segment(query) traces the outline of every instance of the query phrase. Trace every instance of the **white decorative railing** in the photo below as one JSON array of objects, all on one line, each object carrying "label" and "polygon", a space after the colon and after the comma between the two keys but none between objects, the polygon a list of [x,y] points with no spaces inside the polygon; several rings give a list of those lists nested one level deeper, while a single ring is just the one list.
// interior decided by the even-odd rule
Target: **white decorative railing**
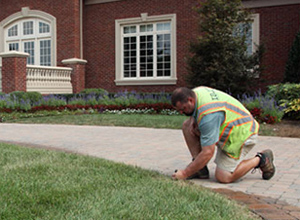
[{"label": "white decorative railing", "polygon": [[26,83],[27,91],[34,91],[39,92],[42,94],[61,94],[72,93],[71,75],[72,69],[73,68],[61,67],[51,67],[27,65],[27,76]]}]

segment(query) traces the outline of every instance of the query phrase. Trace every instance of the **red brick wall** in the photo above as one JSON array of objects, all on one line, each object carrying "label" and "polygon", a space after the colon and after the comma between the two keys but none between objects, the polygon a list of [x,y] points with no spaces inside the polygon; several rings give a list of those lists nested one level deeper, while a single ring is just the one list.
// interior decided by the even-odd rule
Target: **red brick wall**
[{"label": "red brick wall", "polygon": [[[85,6],[84,13],[84,42],[85,48],[83,57],[89,61],[86,68],[86,87],[101,87],[111,91],[121,90],[123,89],[147,91],[172,91],[175,86],[130,86],[124,87],[115,85],[114,81],[115,77],[115,19],[135,17],[139,17],[141,13],[148,13],[149,16],[173,13],[177,14],[177,75],[178,81],[176,86],[185,86],[184,75],[187,73],[186,68],[185,58],[188,53],[188,41],[197,35],[196,15],[191,8],[195,4],[195,0],[176,1],[172,0],[150,0],[146,1],[138,0],[125,0],[127,1]],[[281,82],[284,76],[284,71],[289,51],[300,24],[300,4],[298,5],[289,5],[256,9],[254,11],[260,14],[260,42],[264,44],[266,51],[263,60],[263,65],[266,69],[260,76],[266,81],[260,85],[263,90],[267,85]]]},{"label": "red brick wall", "polygon": [[[87,88],[100,87],[112,91],[117,91],[126,89],[130,90],[149,91],[172,91],[176,86],[185,86],[184,76],[187,72],[185,58],[188,54],[189,40],[194,39],[197,34],[197,15],[191,8],[196,4],[197,0],[186,0],[182,1],[168,0],[125,0],[114,2],[101,4],[85,5],[83,18],[84,24],[84,54],[83,59],[87,59],[85,84]],[[177,43],[177,85],[141,86],[116,86],[114,82],[115,78],[115,20],[124,18],[139,17],[141,13],[148,13],[149,16],[175,13],[177,17]],[[260,42],[264,43],[266,50],[265,56],[263,60],[263,64],[266,68],[261,77],[267,80],[264,85],[281,82],[284,76],[285,65],[289,51],[300,25],[300,5],[269,7],[254,10],[260,14]],[[0,0],[0,21],[17,12],[20,12],[22,7],[28,7],[32,10],[40,10],[50,14],[56,17],[57,25],[57,62],[60,66],[62,60],[75,57],[80,59],[80,22],[79,18],[80,12],[80,0],[67,0],[63,1],[43,0]]]},{"label": "red brick wall", "polygon": [[71,81],[73,89],[73,93],[78,93],[84,89],[85,89],[85,64],[70,64],[72,65],[67,65],[67,66],[72,68],[73,69],[71,77]]},{"label": "red brick wall", "polygon": [[80,0],[66,0],[62,1],[44,0],[4,0],[0,0],[0,21],[13,14],[21,11],[22,7],[28,7],[32,10],[39,10],[50,14],[56,18],[57,26],[57,64],[60,65],[62,60],[77,57],[75,58],[80,58],[80,31],[79,27],[80,9]]},{"label": "red brick wall", "polygon": [[[84,57],[88,62],[86,66],[86,87],[91,88],[100,87],[112,91],[128,90],[151,91],[173,91],[176,86],[180,86],[185,84],[183,76],[187,73],[186,68],[185,57],[188,53],[189,40],[196,36],[197,24],[195,17],[196,13],[191,9],[197,1],[193,0],[176,1],[172,0],[127,0],[125,1],[91,5],[86,5],[84,9]],[[177,75],[178,81],[177,85],[141,86],[116,86],[114,81],[115,79],[115,20],[125,18],[140,17],[141,13],[148,13],[148,16],[168,14],[176,14],[177,28]]]},{"label": "red brick wall", "polygon": [[298,5],[290,5],[284,6],[270,7],[255,9],[255,12],[260,14],[260,42],[264,44],[266,50],[265,55],[263,59],[263,65],[265,68],[265,72],[260,76],[267,81],[261,86],[272,84],[279,83],[283,81],[286,62],[288,58],[288,54],[292,44],[299,29],[300,25],[300,4]]},{"label": "red brick wall", "polygon": [[6,93],[9,93],[15,91],[26,91],[26,66],[27,58],[25,57],[8,57],[2,59],[2,91]]}]

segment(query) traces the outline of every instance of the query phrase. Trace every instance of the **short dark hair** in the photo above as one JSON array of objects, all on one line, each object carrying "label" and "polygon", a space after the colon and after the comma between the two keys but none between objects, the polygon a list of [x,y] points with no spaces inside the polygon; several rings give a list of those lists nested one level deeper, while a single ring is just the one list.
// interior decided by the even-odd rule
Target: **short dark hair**
[{"label": "short dark hair", "polygon": [[196,96],[194,92],[192,92],[194,91],[185,87],[181,87],[179,88],[178,88],[174,90],[172,95],[171,100],[173,106],[176,106],[176,103],[179,102],[183,103],[183,104],[187,102],[189,97],[195,98]]}]

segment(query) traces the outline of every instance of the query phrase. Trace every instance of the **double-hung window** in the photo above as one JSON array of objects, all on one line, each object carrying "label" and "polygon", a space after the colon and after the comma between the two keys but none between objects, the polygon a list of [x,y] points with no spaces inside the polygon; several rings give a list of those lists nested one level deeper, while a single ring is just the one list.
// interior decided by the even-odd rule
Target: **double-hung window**
[{"label": "double-hung window", "polygon": [[29,57],[27,59],[27,64],[34,65],[51,66],[53,61],[52,58],[52,47],[51,32],[51,28],[49,23],[40,19],[35,18],[33,19],[25,19],[16,22],[11,25],[6,29],[5,34],[5,51],[17,51],[29,53]]},{"label": "double-hung window", "polygon": [[116,24],[116,85],[159,84],[172,84],[176,83],[176,62],[175,27],[175,15],[168,15],[166,19],[164,16],[147,17],[141,20],[137,18],[135,22],[133,19],[117,21]]},{"label": "double-hung window", "polygon": [[245,37],[247,48],[247,54],[250,55],[251,55],[256,51],[259,44],[259,14],[253,14],[252,17],[252,22],[250,23],[246,23],[240,24],[236,27],[235,34],[242,35],[246,36]]}]

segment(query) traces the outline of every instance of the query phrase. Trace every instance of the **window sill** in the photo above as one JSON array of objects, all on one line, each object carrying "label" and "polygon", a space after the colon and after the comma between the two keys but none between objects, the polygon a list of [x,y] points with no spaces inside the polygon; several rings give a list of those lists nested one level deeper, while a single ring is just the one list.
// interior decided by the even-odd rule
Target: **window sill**
[{"label": "window sill", "polygon": [[115,80],[115,82],[117,86],[140,85],[175,85],[177,81],[177,79],[124,79],[120,80]]}]

